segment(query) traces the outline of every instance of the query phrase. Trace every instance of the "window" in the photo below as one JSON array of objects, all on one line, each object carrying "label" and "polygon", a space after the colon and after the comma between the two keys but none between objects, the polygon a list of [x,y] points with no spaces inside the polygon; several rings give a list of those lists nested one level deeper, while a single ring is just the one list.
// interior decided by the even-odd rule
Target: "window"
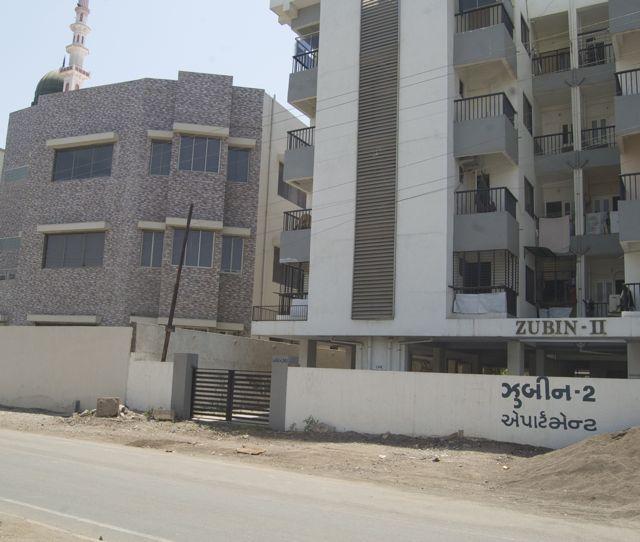
[{"label": "window", "polygon": [[222,247],[222,262],[221,271],[227,273],[241,273],[243,260],[243,251],[244,239],[239,237],[227,236],[223,236]]},{"label": "window", "polygon": [[142,244],[141,263],[141,267],[148,267],[159,268],[162,264],[162,259],[164,236],[164,232],[144,231],[143,234]]},{"label": "window", "polygon": [[249,162],[250,150],[246,149],[229,148],[228,155],[228,165],[227,180],[233,182],[247,182],[249,174]]},{"label": "window", "polygon": [[523,16],[521,16],[521,41],[525,49],[529,55],[531,54],[530,37],[530,30]]},{"label": "window", "polygon": [[284,165],[281,161],[279,164],[278,191],[278,195],[297,205],[302,209],[306,209],[306,193],[303,191],[289,184],[284,181]]},{"label": "window", "polygon": [[220,140],[213,138],[182,136],[179,161],[179,169],[185,171],[203,171],[216,173],[219,171],[220,151]]},{"label": "window", "polygon": [[462,12],[472,10],[477,8],[495,4],[495,0],[459,0],[459,11]]},{"label": "window", "polygon": [[72,149],[57,150],[55,154],[53,180],[56,181],[110,176],[111,174],[113,151],[113,144]]},{"label": "window", "polygon": [[149,173],[152,175],[169,175],[170,171],[171,157],[172,143],[168,141],[156,141],[151,141],[151,153]]},{"label": "window", "polygon": [[465,90],[464,84],[462,80],[459,80],[459,96],[460,98],[464,98],[464,88]]},{"label": "window", "polygon": [[535,297],[535,275],[534,270],[529,267],[530,266],[525,266],[525,289],[526,301],[534,306],[536,304]]},{"label": "window", "polygon": [[523,92],[523,122],[526,128],[527,128],[531,135],[533,135],[533,113],[532,106],[527,96]]},{"label": "window", "polygon": [[44,268],[50,268],[102,267],[103,259],[105,235],[103,231],[94,233],[58,234],[47,235],[45,239],[45,253]]},{"label": "window", "polygon": [[283,284],[285,272],[284,271],[284,264],[280,263],[280,247],[274,247],[273,260],[273,265],[272,282],[279,284]]},{"label": "window", "polygon": [[524,183],[525,205],[525,210],[531,217],[535,217],[535,195],[533,186],[525,176]]},{"label": "window", "polygon": [[[207,231],[191,230],[188,237],[184,265],[188,267],[205,267],[210,268],[213,264],[213,246],[214,236],[213,232]],[[176,266],[180,264],[180,259],[183,242],[186,230],[177,228],[174,232],[172,259],[172,265]]]}]

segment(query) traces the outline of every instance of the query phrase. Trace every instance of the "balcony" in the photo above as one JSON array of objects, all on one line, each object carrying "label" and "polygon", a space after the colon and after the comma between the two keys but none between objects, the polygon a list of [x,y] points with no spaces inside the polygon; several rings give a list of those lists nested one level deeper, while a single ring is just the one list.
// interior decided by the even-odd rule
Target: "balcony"
[{"label": "balcony", "polygon": [[570,132],[558,133],[534,137],[534,144],[536,174],[550,176],[551,180],[567,175],[574,166],[581,164],[589,168],[598,167],[615,166],[619,164],[619,152],[616,146],[616,126],[607,126],[603,127],[585,129],[581,131],[582,141],[582,151],[576,151],[574,144],[574,134]]},{"label": "balcony", "polygon": [[279,283],[280,281],[279,306],[261,306],[253,308],[253,321],[258,322],[283,321],[306,321],[308,312],[308,295],[305,288],[307,281],[305,272],[302,268],[289,265],[283,265],[280,269]]},{"label": "balcony", "polygon": [[257,322],[291,321],[306,321],[308,317],[308,306],[305,299],[305,304],[292,304],[288,306],[278,305],[280,306],[257,306],[253,307],[252,321]]},{"label": "balcony", "polygon": [[504,92],[488,95],[457,100],[454,103],[455,118],[454,131],[454,158],[461,158],[492,154],[501,154],[510,160],[512,164],[517,165],[518,161],[518,137],[515,125],[515,110]]},{"label": "balcony", "polygon": [[640,133],[640,69],[635,69],[616,73],[616,90],[615,107],[616,129],[618,135],[623,137]]},{"label": "balcony", "polygon": [[288,102],[309,117],[315,117],[317,90],[319,48],[318,50],[319,38],[318,33],[313,35],[302,37],[296,39],[296,52],[293,57],[293,61],[292,72],[290,76],[288,94]]},{"label": "balcony", "polygon": [[304,209],[304,210],[284,212],[284,222],[280,240],[280,263],[302,263],[310,261],[311,220],[311,209]]},{"label": "balcony", "polygon": [[571,70],[570,47],[559,49],[534,55],[532,62],[533,64],[533,72],[534,76],[539,76],[565,72]]},{"label": "balcony", "polygon": [[620,175],[621,200],[618,202],[619,218],[620,242],[625,250],[637,250],[640,246],[640,173]]},{"label": "balcony", "polygon": [[454,293],[452,313],[466,315],[507,316],[516,317],[517,311],[518,258],[508,250],[490,250],[488,251],[469,251],[453,253],[453,283],[451,287]]},{"label": "balcony", "polygon": [[620,307],[620,311],[633,312],[640,311],[640,283],[626,283],[621,294]]},{"label": "balcony", "polygon": [[508,10],[501,1],[491,5],[461,12],[455,15],[456,32],[454,40],[454,64],[457,69],[490,62],[500,62],[512,77],[516,77],[517,71],[516,48],[513,40],[514,26]]},{"label": "balcony", "polygon": [[640,30],[640,15],[637,0],[609,0],[608,4],[609,8],[609,12],[610,30],[611,34],[617,35]]},{"label": "balcony", "polygon": [[312,184],[314,164],[314,143],[315,127],[310,127],[291,131],[287,133],[287,149],[285,153],[284,163],[283,180],[308,193],[312,191]]},{"label": "balcony", "polygon": [[516,210],[517,200],[506,187],[455,192],[454,243],[454,251],[461,252],[506,249],[517,255],[519,249],[519,227],[516,217]]},{"label": "balcony", "polygon": [[583,235],[575,235],[570,238],[570,252],[577,255],[585,255],[591,257],[608,257],[615,258],[623,256],[622,248],[620,244],[619,225],[619,211],[612,211],[610,212],[595,212],[585,214],[584,219],[585,228]]}]

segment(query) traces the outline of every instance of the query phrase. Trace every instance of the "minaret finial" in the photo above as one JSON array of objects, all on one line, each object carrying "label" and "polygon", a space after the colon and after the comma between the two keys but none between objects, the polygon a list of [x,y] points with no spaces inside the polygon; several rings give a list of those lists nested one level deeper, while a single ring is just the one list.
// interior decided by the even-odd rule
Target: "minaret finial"
[{"label": "minaret finial", "polygon": [[69,65],[65,67],[64,64],[60,71],[64,79],[64,91],[76,90],[80,89],[83,83],[90,77],[90,73],[84,69],[84,61],[89,52],[85,45],[85,40],[91,31],[90,27],[86,24],[90,13],[89,6],[89,0],[78,0],[75,10],[76,14],[76,21],[69,26],[73,33],[73,40],[71,44],[67,46],[66,50],[69,55]]}]

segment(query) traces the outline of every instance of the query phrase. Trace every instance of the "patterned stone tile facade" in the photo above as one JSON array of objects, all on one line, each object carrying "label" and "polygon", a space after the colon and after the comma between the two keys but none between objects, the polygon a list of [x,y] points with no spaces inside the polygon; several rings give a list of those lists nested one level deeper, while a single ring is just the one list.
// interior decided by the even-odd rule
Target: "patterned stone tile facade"
[{"label": "patterned stone tile facade", "polygon": [[[174,229],[166,228],[161,269],[140,267],[142,233],[138,228],[138,221],[164,222],[168,216],[186,218],[190,202],[195,204],[194,218],[222,222],[225,227],[250,228],[252,237],[245,239],[242,274],[221,274],[222,234],[216,232],[213,269],[184,268],[176,317],[243,324],[247,333],[250,328],[260,170],[264,90],[234,87],[232,77],[180,72],[177,81],[147,79],[40,97],[39,105],[13,113],[10,117],[4,170],[28,165],[29,178],[14,182],[0,181],[0,237],[21,237],[16,279],[0,283],[0,314],[7,315],[11,324],[27,324],[27,314],[99,315],[104,325],[127,325],[131,316],[167,317],[177,268],[171,265]],[[220,173],[178,171],[180,135],[174,132],[170,176],[149,175],[151,143],[147,130],[171,131],[175,122],[229,128],[230,137],[255,139],[257,143],[250,156],[249,180],[246,184],[226,181],[228,146],[225,139],[221,144]],[[43,269],[44,235],[36,231],[39,224],[79,223],[105,220],[109,226],[105,240],[104,262],[101,268]],[[119,139],[114,147],[112,173],[110,177],[52,182],[55,150],[45,147],[48,139],[94,134],[114,131]]]}]

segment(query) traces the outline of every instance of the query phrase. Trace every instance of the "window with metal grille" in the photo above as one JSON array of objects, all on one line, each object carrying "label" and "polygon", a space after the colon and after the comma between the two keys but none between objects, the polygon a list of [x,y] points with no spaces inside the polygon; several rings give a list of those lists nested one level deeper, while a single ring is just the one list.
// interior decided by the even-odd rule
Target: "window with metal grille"
[{"label": "window with metal grille", "polygon": [[181,142],[179,164],[179,169],[185,171],[190,171],[211,172],[215,173],[219,172],[220,152],[220,140],[215,138],[211,138],[187,136],[181,136]]},{"label": "window with metal grille", "polygon": [[523,92],[523,122],[526,128],[527,128],[531,135],[533,135],[533,111],[532,106],[527,96]]},{"label": "window with metal grille", "polygon": [[141,257],[141,267],[148,267],[159,268],[162,264],[162,260],[164,236],[164,232],[156,231],[144,231],[143,233]]},{"label": "window with metal grille", "polygon": [[[191,230],[188,237],[184,265],[187,267],[198,267],[211,268],[213,264],[213,255],[214,233],[210,231]],[[180,259],[182,247],[186,230],[182,229],[174,229],[174,235],[172,257],[172,265],[176,266],[180,264]]]},{"label": "window with metal grille", "polygon": [[233,182],[247,182],[249,175],[249,166],[250,150],[239,148],[229,148],[228,155],[228,163],[227,180]]},{"label": "window with metal grille", "polygon": [[453,254],[454,273],[453,282],[454,289],[462,292],[473,293],[488,293],[499,290],[509,289],[518,293],[518,257],[507,250],[494,250],[492,251],[481,251],[457,252]]},{"label": "window with metal grille", "polygon": [[525,210],[531,217],[535,217],[535,194],[533,185],[532,185],[525,176],[524,182],[525,204]]},{"label": "window with metal grille", "polygon": [[103,259],[105,235],[104,232],[94,232],[90,233],[58,234],[50,234],[45,236],[44,268],[67,268],[90,267],[101,267],[103,264]]},{"label": "window with metal grille", "polygon": [[273,263],[272,282],[279,284],[283,284],[284,280],[284,264],[280,263],[280,247],[274,247],[273,258]]},{"label": "window with metal grille", "polygon": [[529,27],[526,22],[523,16],[521,16],[521,41],[525,49],[530,56],[531,54],[530,31]]},{"label": "window with metal grille", "polygon": [[536,304],[535,295],[535,271],[528,266],[525,266],[525,293],[526,301],[534,306]]},{"label": "window with metal grille", "polygon": [[170,171],[172,144],[170,141],[151,141],[151,154],[149,171],[151,175],[169,175]]},{"label": "window with metal grille", "polygon": [[72,149],[56,150],[54,162],[53,181],[57,181],[92,178],[99,177],[107,177],[111,175],[113,151],[113,144],[104,145],[84,147]]},{"label": "window with metal grille", "polygon": [[227,273],[236,273],[238,274],[242,272],[243,254],[244,239],[240,237],[228,236],[223,236],[222,245],[222,258],[221,271]]}]

